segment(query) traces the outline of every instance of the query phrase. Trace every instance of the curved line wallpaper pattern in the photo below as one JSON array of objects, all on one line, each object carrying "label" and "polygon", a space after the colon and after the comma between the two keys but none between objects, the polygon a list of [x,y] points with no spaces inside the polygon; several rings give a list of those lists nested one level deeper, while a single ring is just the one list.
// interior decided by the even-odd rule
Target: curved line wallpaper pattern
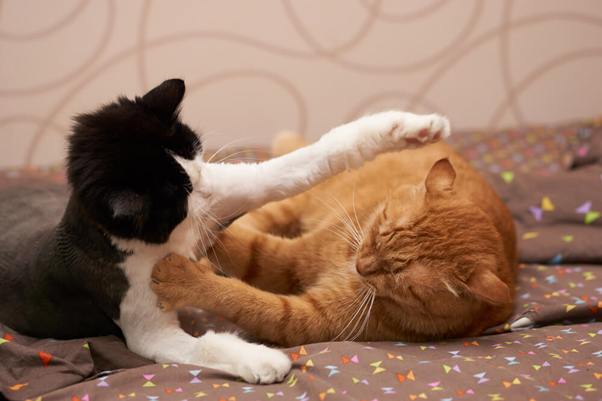
[{"label": "curved line wallpaper pattern", "polygon": [[[508,23],[508,25],[495,28],[479,36],[468,45],[463,48],[457,50],[454,56],[442,63],[432,76],[425,80],[422,87],[420,87],[415,96],[411,101],[408,107],[411,109],[415,106],[415,103],[420,101],[423,95],[428,92],[435,83],[455,64],[463,59],[478,47],[492,40],[496,39],[509,28],[516,29],[546,22],[575,21],[583,23],[585,25],[590,24],[602,26],[602,18],[593,17],[589,15],[568,12],[564,13],[546,13],[521,19]],[[600,77],[590,74],[584,76],[587,80],[586,82],[595,82],[600,80]],[[599,113],[602,103],[600,99],[596,99],[594,113]],[[569,76],[564,78],[569,84],[574,82],[575,76]],[[516,123],[520,124],[524,123],[524,121],[515,119]],[[490,128],[497,128],[496,124],[490,124]],[[556,43],[553,42],[548,45],[552,48]],[[510,90],[507,97],[511,97],[512,90]]]},{"label": "curved line wallpaper pattern", "polygon": [[[56,78],[52,81],[46,84],[31,88],[24,88],[4,89],[0,85],[0,97],[17,96],[35,95],[45,91],[54,89],[60,86],[68,83],[86,70],[97,61],[107,47],[112,30],[114,21],[115,6],[113,0],[107,0],[109,13],[103,33],[102,33],[100,42],[91,57],[83,61],[80,65],[76,65],[73,71],[63,72],[60,78]],[[67,18],[58,25],[49,30],[50,34],[68,23],[68,22],[80,12],[71,14],[70,18]],[[37,37],[38,33],[31,36]],[[20,40],[18,39],[8,39],[11,40]]]},{"label": "curved line wallpaper pattern", "polygon": [[424,2],[415,2],[419,7],[418,11],[413,11],[402,13],[401,15],[397,14],[390,14],[376,7],[371,6],[368,0],[359,0],[361,4],[367,8],[371,8],[374,15],[380,19],[391,22],[400,22],[413,20],[427,15],[436,10],[450,0],[439,0],[433,1],[426,6],[422,6]]},{"label": "curved line wallpaper pattern", "polygon": [[251,2],[244,0],[127,0],[64,0],[55,3],[42,0],[0,0],[0,168],[52,164],[62,161],[72,115],[92,109],[121,95],[140,95],[165,79],[178,76],[187,80],[187,96],[183,108],[183,119],[195,129],[210,133],[205,146],[216,148],[235,140],[248,146],[267,146],[277,130],[293,129],[312,141],[332,127],[370,112],[395,108],[424,113],[437,112],[448,115],[456,129],[478,127],[493,129],[528,123],[546,124],[602,115],[601,69],[602,65],[602,2],[595,0],[337,0],[266,0]]},{"label": "curved line wallpaper pattern", "polygon": [[3,39],[24,41],[37,39],[41,37],[45,36],[59,29],[64,25],[68,24],[70,20],[76,17],[89,4],[90,0],[81,0],[73,9],[60,20],[49,27],[43,28],[39,30],[29,33],[19,34],[14,34],[0,31],[0,38]]},{"label": "curved line wallpaper pattern", "polygon": [[[359,34],[346,44],[334,50],[327,51],[320,46],[308,32],[292,7],[291,0],[282,0],[289,17],[299,34],[305,41],[317,54],[325,56],[333,62],[339,64],[344,67],[366,73],[379,74],[396,74],[412,72],[428,66],[443,57],[463,42],[470,34],[475,25],[478,20],[484,0],[476,0],[475,6],[471,12],[471,16],[459,34],[453,39],[451,44],[446,47],[441,51],[424,59],[398,65],[390,66],[376,66],[348,61],[340,57],[341,50],[350,51],[350,45],[359,43],[369,32],[363,29],[360,36]],[[366,25],[371,27],[374,20],[373,8],[369,8],[370,16]]]}]

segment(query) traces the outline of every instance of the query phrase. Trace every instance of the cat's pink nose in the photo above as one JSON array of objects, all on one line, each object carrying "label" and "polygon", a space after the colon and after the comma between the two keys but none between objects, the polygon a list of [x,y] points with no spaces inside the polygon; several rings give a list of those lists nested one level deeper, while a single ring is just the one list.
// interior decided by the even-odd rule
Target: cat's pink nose
[{"label": "cat's pink nose", "polygon": [[368,265],[365,260],[361,260],[359,259],[357,260],[356,261],[356,270],[359,275],[363,276],[365,273]]}]

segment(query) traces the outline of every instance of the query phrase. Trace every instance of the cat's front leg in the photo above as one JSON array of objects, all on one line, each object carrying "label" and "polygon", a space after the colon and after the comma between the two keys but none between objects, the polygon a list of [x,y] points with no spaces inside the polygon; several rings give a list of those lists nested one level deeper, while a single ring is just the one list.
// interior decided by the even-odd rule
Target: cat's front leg
[{"label": "cat's front leg", "polygon": [[201,175],[213,189],[211,197],[212,213],[219,218],[245,213],[269,202],[281,200],[304,192],[337,174],[349,169],[358,168],[382,153],[417,147],[446,138],[450,135],[450,125],[447,118],[435,114],[424,115],[395,111],[390,111],[363,117],[355,121],[335,128],[325,135],[317,142],[288,154],[259,164],[206,164]]},{"label": "cat's front leg", "polygon": [[301,295],[284,295],[263,291],[237,279],[219,276],[213,273],[206,262],[195,263],[179,255],[174,254],[157,263],[153,272],[153,289],[159,296],[159,307],[168,311],[183,305],[189,305],[219,314],[233,322],[243,329],[263,339],[287,346],[292,346],[306,343],[332,340],[344,328],[339,327],[343,319],[333,320],[328,315],[341,316],[336,310],[329,310],[325,305],[332,304],[333,300],[320,304],[327,296],[310,291]]},{"label": "cat's front leg", "polygon": [[291,368],[291,360],[281,352],[261,345],[248,343],[230,333],[216,333],[210,332],[198,338],[189,335],[180,328],[176,312],[163,313],[156,307],[157,297],[152,291],[147,280],[143,283],[133,283],[122,302],[119,324],[125,336],[128,348],[145,357],[163,363],[184,363],[221,370],[243,379],[248,382],[265,384],[281,381]]},{"label": "cat's front leg", "polygon": [[398,111],[388,111],[362,117],[355,121],[335,128],[330,132],[322,137],[316,144],[328,149],[347,149],[339,155],[335,154],[327,161],[331,163],[335,162],[344,163],[343,166],[334,166],[336,174],[341,167],[347,169],[358,168],[367,161],[371,161],[379,154],[394,151],[417,148],[446,138],[450,136],[450,124],[448,119],[437,114],[423,115]]},{"label": "cat's front leg", "polygon": [[[229,319],[254,334],[271,341],[287,344],[291,336],[280,323],[281,319],[284,296],[262,291],[236,279],[225,278],[214,274],[206,260],[195,263],[180,255],[171,254],[156,265],[152,274],[152,287],[159,299],[158,304],[159,308],[167,313],[186,305],[211,311]],[[323,322],[311,326],[317,329],[329,326]],[[285,308],[284,314],[292,312],[289,301],[284,301],[289,306]]]}]

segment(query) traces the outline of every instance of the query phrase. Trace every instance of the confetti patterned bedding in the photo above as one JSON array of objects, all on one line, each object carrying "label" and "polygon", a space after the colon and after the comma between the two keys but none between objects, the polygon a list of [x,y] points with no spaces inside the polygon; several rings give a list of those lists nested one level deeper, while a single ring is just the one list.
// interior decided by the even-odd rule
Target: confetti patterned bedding
[{"label": "confetti patterned bedding", "polygon": [[[27,338],[0,324],[0,392],[10,400],[185,400],[200,399],[220,401],[271,400],[325,401],[346,400],[384,401],[391,400],[602,400],[602,164],[595,161],[577,169],[545,177],[509,171],[484,174],[510,206],[517,224],[521,257],[515,315],[505,324],[493,328],[484,336],[437,343],[332,343],[312,344],[283,350],[294,360],[293,369],[283,383],[266,386],[248,384],[218,371],[183,364],[155,364],[128,351],[121,339],[109,337],[64,341]],[[180,315],[182,326],[193,335],[202,335],[206,330],[235,331],[236,327],[218,316],[186,308]],[[49,173],[59,178],[59,170]]]}]

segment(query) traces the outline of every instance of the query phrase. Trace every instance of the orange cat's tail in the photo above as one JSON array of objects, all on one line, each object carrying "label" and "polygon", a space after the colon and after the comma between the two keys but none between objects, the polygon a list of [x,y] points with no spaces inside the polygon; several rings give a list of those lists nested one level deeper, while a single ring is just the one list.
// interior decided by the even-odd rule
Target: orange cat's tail
[{"label": "orange cat's tail", "polygon": [[291,131],[283,131],[278,133],[272,143],[272,152],[273,156],[280,156],[286,154],[303,147],[307,146],[308,143],[299,135]]}]

